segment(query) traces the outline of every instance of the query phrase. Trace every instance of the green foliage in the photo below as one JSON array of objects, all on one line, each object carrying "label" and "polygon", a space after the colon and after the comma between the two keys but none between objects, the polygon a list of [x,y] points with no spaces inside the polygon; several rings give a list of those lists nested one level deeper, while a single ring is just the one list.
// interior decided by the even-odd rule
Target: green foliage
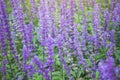
[{"label": "green foliage", "polygon": [[120,58],[120,49],[119,48],[115,48],[115,53],[114,54],[115,60],[117,65],[120,66],[119,62]]},{"label": "green foliage", "polygon": [[99,80],[100,75],[99,71],[96,71],[96,80]]},{"label": "green foliage", "polygon": [[60,72],[61,71],[54,71],[56,72],[52,72],[52,79],[55,80],[62,80],[62,76]]},{"label": "green foliage", "polygon": [[86,59],[87,62],[90,67],[92,67],[92,63],[90,59]]},{"label": "green foliage", "polygon": [[115,32],[115,42],[116,46],[120,48],[120,23],[115,23],[119,25],[117,27],[116,25]]},{"label": "green foliage", "polygon": [[46,80],[44,79],[43,79],[42,75],[41,75],[37,73],[35,73],[33,79],[29,78],[29,80]]}]

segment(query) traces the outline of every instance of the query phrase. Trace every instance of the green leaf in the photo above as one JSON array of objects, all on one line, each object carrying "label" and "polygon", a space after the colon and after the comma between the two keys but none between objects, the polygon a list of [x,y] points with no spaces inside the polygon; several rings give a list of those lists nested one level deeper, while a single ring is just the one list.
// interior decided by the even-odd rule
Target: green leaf
[{"label": "green leaf", "polygon": [[33,79],[34,80],[42,80],[43,79],[44,80],[41,74],[40,76],[38,73],[35,73]]},{"label": "green leaf", "polygon": [[96,71],[96,80],[99,80],[100,75],[99,71]]},{"label": "green leaf", "polygon": [[92,66],[92,61],[91,63],[90,59],[86,59],[87,62],[89,66]]},{"label": "green leaf", "polygon": [[82,27],[80,26],[78,26],[78,31],[81,32],[82,31]]},{"label": "green leaf", "polygon": [[52,80],[62,80],[62,77],[59,71],[54,71],[56,72],[52,72]]}]

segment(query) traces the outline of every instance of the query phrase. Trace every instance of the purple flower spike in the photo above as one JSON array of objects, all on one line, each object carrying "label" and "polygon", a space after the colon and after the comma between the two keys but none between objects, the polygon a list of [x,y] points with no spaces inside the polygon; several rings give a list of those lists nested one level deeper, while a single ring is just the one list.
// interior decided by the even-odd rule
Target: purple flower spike
[{"label": "purple flower spike", "polygon": [[6,67],[7,61],[5,60],[2,61],[2,66],[3,76],[3,80],[7,80],[6,78],[7,70],[6,72],[7,68]]},{"label": "purple flower spike", "polygon": [[101,79],[104,80],[117,80],[115,74],[115,66],[114,59],[112,57],[108,57],[106,61],[104,62],[105,61],[100,61],[98,67],[99,65],[99,70],[101,74]]}]

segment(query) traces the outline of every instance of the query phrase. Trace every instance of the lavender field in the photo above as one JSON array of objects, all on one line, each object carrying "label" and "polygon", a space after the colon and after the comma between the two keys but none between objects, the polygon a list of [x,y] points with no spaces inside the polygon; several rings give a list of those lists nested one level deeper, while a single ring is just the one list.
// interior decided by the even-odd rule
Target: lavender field
[{"label": "lavender field", "polygon": [[0,0],[0,80],[120,80],[120,0]]}]

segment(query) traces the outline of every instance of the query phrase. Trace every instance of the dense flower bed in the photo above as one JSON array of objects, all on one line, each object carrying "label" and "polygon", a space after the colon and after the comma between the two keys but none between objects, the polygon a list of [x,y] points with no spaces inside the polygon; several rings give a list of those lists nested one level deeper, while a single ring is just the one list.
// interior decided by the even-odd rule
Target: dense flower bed
[{"label": "dense flower bed", "polygon": [[0,64],[0,80],[119,80],[120,78],[120,4],[119,0],[0,0]]}]

